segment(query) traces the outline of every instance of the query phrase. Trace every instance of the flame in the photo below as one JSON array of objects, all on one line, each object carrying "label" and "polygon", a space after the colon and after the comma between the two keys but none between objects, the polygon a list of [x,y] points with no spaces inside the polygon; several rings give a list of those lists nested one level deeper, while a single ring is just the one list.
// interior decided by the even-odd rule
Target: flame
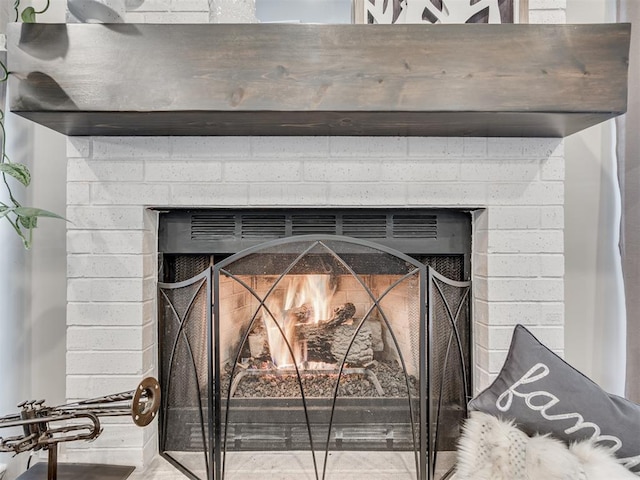
[{"label": "flame", "polygon": [[[265,301],[268,311],[263,311],[262,318],[266,328],[267,336],[273,364],[278,368],[290,368],[296,364],[300,369],[306,361],[306,345],[304,341],[299,341],[296,332],[297,325],[301,323],[316,323],[330,318],[332,301],[335,291],[335,287],[332,283],[330,275],[304,275],[290,277],[285,280],[284,293],[281,297],[274,296]],[[287,341],[293,352],[293,358],[287,345]]]}]

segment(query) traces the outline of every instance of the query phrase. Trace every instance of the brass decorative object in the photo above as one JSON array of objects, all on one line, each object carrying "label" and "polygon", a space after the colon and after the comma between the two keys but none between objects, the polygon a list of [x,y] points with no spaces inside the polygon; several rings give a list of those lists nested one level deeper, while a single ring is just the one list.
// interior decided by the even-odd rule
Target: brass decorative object
[{"label": "brass decorative object", "polygon": [[[0,428],[23,427],[23,434],[0,438],[0,451],[18,454],[28,451],[47,450],[48,456],[47,480],[58,480],[57,448],[59,443],[83,440],[90,441],[98,437],[102,431],[99,417],[124,416],[130,415],[135,424],[142,427],[151,423],[156,416],[160,405],[160,387],[158,381],[151,376],[143,380],[135,390],[80,401],[53,407],[46,406],[44,400],[22,402],[17,406],[21,409],[20,413],[0,417]],[[69,424],[69,420],[75,421]],[[129,475],[130,470],[124,478]]]}]

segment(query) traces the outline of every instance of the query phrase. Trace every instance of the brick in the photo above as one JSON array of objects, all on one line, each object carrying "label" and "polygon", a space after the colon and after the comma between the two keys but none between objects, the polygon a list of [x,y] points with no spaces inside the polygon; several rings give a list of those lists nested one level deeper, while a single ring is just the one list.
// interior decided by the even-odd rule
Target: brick
[{"label": "brick", "polygon": [[130,277],[139,278],[143,273],[143,262],[145,257],[141,255],[97,255],[70,255],[67,260],[67,278],[82,277],[109,278],[110,277]]},{"label": "brick", "polygon": [[489,231],[488,253],[552,253],[564,253],[564,236],[562,230],[521,230],[511,231],[505,230],[495,231]]},{"label": "brick", "polygon": [[143,370],[142,367],[142,357],[138,351],[86,352],[67,352],[66,358],[67,362],[67,375],[80,374],[108,374],[141,375]]},{"label": "brick", "polygon": [[487,157],[488,149],[488,144],[486,138],[476,137],[465,137],[463,140],[463,157]]},{"label": "brick", "polygon": [[226,182],[266,182],[270,181],[275,182],[293,182],[302,180],[302,162],[298,161],[281,161],[267,162],[263,161],[259,162],[235,161],[229,161],[224,164],[224,178]]},{"label": "brick", "polygon": [[92,252],[98,254],[133,254],[150,251],[145,246],[145,241],[149,235],[147,232],[139,231],[121,230],[123,231],[95,231],[91,232]]},{"label": "brick", "polygon": [[537,10],[560,9],[565,9],[567,5],[566,4],[566,0],[529,0],[529,10]]},{"label": "brick", "polygon": [[487,300],[501,302],[507,301],[520,302],[535,302],[539,301],[560,302],[564,301],[564,284],[562,278],[533,278],[529,279],[515,278],[490,278],[487,282]]},{"label": "brick", "polygon": [[144,23],[165,23],[186,24],[193,23],[197,24],[204,23],[209,23],[209,12],[196,12],[191,11],[187,12],[152,12],[144,13]]},{"label": "brick", "polygon": [[402,159],[383,161],[380,166],[380,181],[405,182],[423,182],[446,181],[455,181],[461,179],[460,168],[460,164],[457,160],[451,159],[432,159],[428,158],[423,160],[409,161]]},{"label": "brick", "polygon": [[68,228],[70,230],[81,229],[79,230],[110,229],[130,230],[141,229],[143,225],[143,207],[126,207],[106,206],[71,206],[67,207],[66,217],[69,221]]},{"label": "brick", "polygon": [[345,157],[354,156],[365,157],[370,156],[383,158],[394,157],[403,157],[407,155],[408,146],[406,137],[330,137],[330,155],[336,157]]},{"label": "brick", "polygon": [[348,183],[344,183],[340,184],[334,183],[329,185],[329,201],[332,205],[371,206],[397,206],[406,205],[407,201],[406,196],[406,187],[403,183],[393,184],[363,183],[364,184]]},{"label": "brick", "polygon": [[142,160],[134,159],[122,160],[96,161],[85,159],[69,159],[67,163],[67,181],[94,182],[138,182],[143,180],[144,164]]},{"label": "brick", "polygon": [[529,182],[527,183],[491,183],[487,185],[487,199],[489,204],[496,205],[564,205],[564,186],[562,182],[555,182],[533,183]]},{"label": "brick", "polygon": [[512,255],[490,255],[487,259],[487,272],[489,276],[496,277],[562,277],[564,273],[564,255],[530,255],[514,254]]},{"label": "brick", "polygon": [[563,181],[565,178],[565,162],[563,157],[554,157],[552,156],[547,159],[543,160],[540,167],[540,179],[544,181]]},{"label": "brick", "polygon": [[71,302],[67,304],[67,323],[69,326],[78,325],[103,326],[141,326],[145,316],[145,306],[141,303],[118,303],[114,302],[104,303],[87,303]]},{"label": "brick", "polygon": [[249,186],[245,184],[237,184],[230,183],[226,184],[180,184],[171,186],[171,204],[177,206],[232,206],[230,205],[242,206],[248,204]]},{"label": "brick", "polygon": [[80,327],[71,327],[67,329],[67,351],[98,351],[105,350],[109,351],[120,350],[136,350],[142,348],[142,331],[140,328],[124,327],[103,327],[84,326]]},{"label": "brick", "polygon": [[294,157],[298,158],[310,156],[321,156],[326,157],[329,152],[329,137],[305,136],[295,137],[251,137],[252,157],[275,157],[279,158]]},{"label": "brick", "polygon": [[139,12],[162,11],[169,11],[171,4],[171,0],[126,0],[125,7],[128,13],[134,11]]},{"label": "brick", "polygon": [[566,11],[559,9],[553,9],[551,10],[533,10],[529,12],[529,24],[562,24],[566,23]]},{"label": "brick", "polygon": [[67,252],[69,254],[74,254],[91,253],[93,249],[92,233],[89,231],[68,231],[66,236]]},{"label": "brick", "polygon": [[139,183],[100,183],[92,185],[91,195],[92,199],[92,204],[97,205],[149,205],[166,206],[170,204],[170,186],[161,184]]},{"label": "brick", "polygon": [[129,391],[135,389],[140,382],[140,377],[136,375],[67,375],[66,380],[66,394],[68,398],[91,398],[103,396],[118,392]]},{"label": "brick", "polygon": [[462,156],[463,148],[463,139],[455,137],[408,137],[408,155],[411,157],[436,158],[457,158]]},{"label": "brick", "polygon": [[281,206],[316,206],[328,205],[329,201],[329,185],[325,183],[298,183],[284,184],[260,183],[250,185],[248,204],[258,206]]},{"label": "brick", "polygon": [[[368,160],[335,160],[327,161],[324,159],[306,160],[304,163],[304,180],[314,182],[379,182],[382,178],[381,163]],[[395,181],[390,178],[389,181]]]},{"label": "brick", "polygon": [[91,196],[90,191],[90,186],[88,183],[68,182],[66,186],[66,197],[68,205],[80,205],[89,204]]},{"label": "brick", "polygon": [[249,157],[251,153],[251,144],[250,137],[222,137],[171,137],[171,157],[175,159],[206,158],[226,158]]},{"label": "brick", "polygon": [[66,152],[68,158],[87,158],[91,156],[92,148],[92,137],[66,137]]},{"label": "brick", "polygon": [[145,162],[145,182],[219,182],[222,177],[222,163],[215,161],[198,161],[181,159],[177,161],[175,160],[155,161],[149,160]]},{"label": "brick", "polygon": [[514,160],[510,159],[498,160],[494,159],[470,160],[466,159],[462,160],[460,167],[460,181],[487,182],[530,182],[536,180],[539,174],[539,164],[537,160],[528,160],[520,158]]},{"label": "brick", "polygon": [[547,158],[555,154],[558,148],[562,148],[563,143],[562,139],[554,138],[545,138],[531,137],[531,138],[522,138],[523,146],[523,156],[530,158]]},{"label": "brick", "polygon": [[176,11],[196,11],[205,12],[209,14],[209,0],[171,0],[171,10],[175,12]]},{"label": "brick", "polygon": [[407,204],[412,205],[430,206],[437,207],[443,206],[474,207],[482,206],[487,204],[487,192],[488,186],[484,183],[474,183],[470,182],[464,183],[459,182],[443,183],[425,183],[406,184],[407,192]]},{"label": "brick", "polygon": [[165,156],[169,154],[169,137],[93,137],[93,158],[96,159],[138,158],[145,157]]}]

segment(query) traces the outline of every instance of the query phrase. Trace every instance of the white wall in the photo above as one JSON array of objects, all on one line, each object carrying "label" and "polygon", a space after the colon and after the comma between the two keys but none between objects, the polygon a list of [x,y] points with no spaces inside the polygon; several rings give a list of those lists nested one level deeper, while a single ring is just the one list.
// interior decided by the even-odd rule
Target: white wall
[{"label": "white wall", "polygon": [[[568,137],[565,142],[566,154],[565,252],[566,268],[565,297],[566,301],[565,349],[566,359],[609,391],[620,394],[624,393],[624,309],[618,251],[619,205],[614,152],[615,144],[614,122],[610,121]],[[567,23],[603,23],[615,21],[615,0],[567,0]]]},{"label": "white wall", "polygon": [[[49,405],[64,401],[66,273],[65,222],[43,219],[35,233],[33,250],[25,251],[20,240],[5,221],[0,223],[0,243],[2,250],[0,257],[0,388],[0,415],[17,412],[16,404],[25,399],[46,398]],[[27,190],[16,187],[15,192],[27,196],[24,203],[64,214],[65,204],[66,154],[64,137],[43,127],[38,126],[9,113],[5,122],[8,135],[8,152],[12,160],[27,163],[33,176],[31,187]],[[13,458],[8,455],[2,455],[0,462],[10,464],[4,480],[11,480],[23,471],[27,458],[23,455]],[[38,18],[40,22],[64,22],[66,6],[65,2],[53,1],[48,12]],[[4,33],[6,20],[12,21],[14,13],[6,1],[0,11],[0,33]]]}]

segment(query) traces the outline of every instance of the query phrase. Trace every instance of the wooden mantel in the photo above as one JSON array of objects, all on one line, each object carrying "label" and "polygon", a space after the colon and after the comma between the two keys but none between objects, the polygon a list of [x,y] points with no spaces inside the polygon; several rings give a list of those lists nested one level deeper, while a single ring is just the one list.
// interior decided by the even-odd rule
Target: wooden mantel
[{"label": "wooden mantel", "polygon": [[10,71],[9,106],[13,112],[68,135],[370,135],[563,137],[626,112],[630,24],[548,25],[374,25],[200,24],[11,24],[8,33],[8,59]]}]

